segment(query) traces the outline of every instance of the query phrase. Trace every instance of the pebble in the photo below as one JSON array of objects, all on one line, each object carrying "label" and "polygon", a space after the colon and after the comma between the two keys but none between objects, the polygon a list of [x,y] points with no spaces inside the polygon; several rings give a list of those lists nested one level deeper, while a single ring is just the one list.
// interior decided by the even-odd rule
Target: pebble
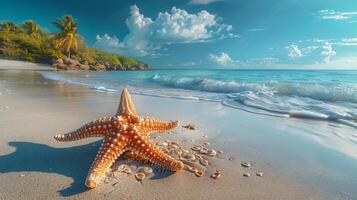
[{"label": "pebble", "polygon": [[217,153],[221,154],[225,153],[221,150],[217,151]]},{"label": "pebble", "polygon": [[246,177],[250,177],[250,173],[244,173],[243,176]]},{"label": "pebble", "polygon": [[262,172],[255,174],[259,177],[262,177],[263,175],[263,173]]},{"label": "pebble", "polygon": [[25,177],[25,174],[22,174],[19,176],[24,177]]}]

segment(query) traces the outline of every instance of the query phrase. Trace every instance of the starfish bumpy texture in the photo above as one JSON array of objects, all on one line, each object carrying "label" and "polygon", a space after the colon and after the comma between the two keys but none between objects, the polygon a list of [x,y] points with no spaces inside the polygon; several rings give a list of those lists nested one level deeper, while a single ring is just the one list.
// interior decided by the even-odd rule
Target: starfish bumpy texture
[{"label": "starfish bumpy texture", "polygon": [[181,161],[178,161],[162,151],[149,140],[149,134],[155,132],[165,132],[175,129],[178,125],[179,121],[171,122],[165,122],[147,117],[138,116],[130,95],[126,89],[124,89],[121,95],[121,99],[118,110],[116,115],[108,118],[106,117],[100,119],[89,123],[74,131],[66,134],[60,134],[55,136],[56,140],[65,142],[77,140],[89,137],[104,137],[103,142],[86,178],[85,185],[89,188],[95,188],[104,178],[106,173],[118,157],[124,153],[128,156],[141,161],[151,162],[171,171],[175,172],[183,169],[184,165]]}]

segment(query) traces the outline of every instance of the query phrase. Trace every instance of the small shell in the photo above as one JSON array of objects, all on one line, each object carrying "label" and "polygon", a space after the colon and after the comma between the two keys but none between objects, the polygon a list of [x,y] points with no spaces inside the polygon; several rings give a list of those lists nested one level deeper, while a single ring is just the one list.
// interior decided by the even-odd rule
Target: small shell
[{"label": "small shell", "polygon": [[117,171],[122,172],[125,168],[129,167],[127,165],[123,164],[121,165],[119,165],[115,171]]},{"label": "small shell", "polygon": [[191,130],[196,130],[196,125],[192,124],[189,124],[181,127]]},{"label": "small shell", "polygon": [[187,165],[186,166],[188,170],[189,171],[195,173],[199,170],[198,169],[194,167]]},{"label": "small shell", "polygon": [[132,173],[132,171],[130,167],[125,167],[122,171],[123,173],[130,174]]},{"label": "small shell", "polygon": [[204,142],[203,145],[208,146],[211,144],[208,142]]},{"label": "small shell", "polygon": [[244,173],[243,176],[246,177],[250,177],[250,173]]},{"label": "small shell", "polygon": [[255,174],[259,177],[262,177],[263,175],[263,173],[262,172]]},{"label": "small shell", "polygon": [[138,172],[144,173],[146,175],[152,174],[153,173],[153,169],[150,167],[143,167],[139,169]]},{"label": "small shell", "polygon": [[204,172],[200,170],[198,170],[195,172],[193,173],[198,177],[202,177],[204,174]]},{"label": "small shell", "polygon": [[247,168],[251,168],[252,164],[251,166],[251,163],[247,162],[244,162],[240,164],[242,165],[242,166]]},{"label": "small shell", "polygon": [[203,146],[199,152],[202,154],[207,154],[208,153],[208,149],[204,147]]},{"label": "small shell", "polygon": [[142,182],[145,178],[145,174],[143,173],[137,173],[136,175],[135,173],[135,177],[138,181]]},{"label": "small shell", "polygon": [[225,153],[221,150],[217,151],[217,153],[221,154]]},{"label": "small shell", "polygon": [[192,161],[196,160],[196,159],[195,155],[191,154],[184,154],[182,157],[187,160]]},{"label": "small shell", "polygon": [[215,170],[211,175],[212,178],[215,179],[219,179],[222,175],[222,174],[219,170]]},{"label": "small shell", "polygon": [[188,154],[190,151],[186,149],[182,149],[183,153]]},{"label": "small shell", "polygon": [[160,145],[165,147],[169,145],[168,144],[167,142],[161,142],[161,144]]},{"label": "small shell", "polygon": [[217,152],[213,149],[209,149],[207,153],[207,155],[211,156],[212,157],[213,157],[217,155]]},{"label": "small shell", "polygon": [[195,146],[191,148],[193,151],[199,151],[203,148],[199,146]]},{"label": "small shell", "polygon": [[208,164],[208,160],[206,160],[202,158],[202,159],[199,160],[200,164],[204,166],[208,166],[209,162]]}]

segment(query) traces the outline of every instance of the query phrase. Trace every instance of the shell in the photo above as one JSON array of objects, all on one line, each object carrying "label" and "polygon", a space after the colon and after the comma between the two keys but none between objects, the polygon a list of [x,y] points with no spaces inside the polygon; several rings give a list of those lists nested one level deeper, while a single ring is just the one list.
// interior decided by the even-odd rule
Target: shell
[{"label": "shell", "polygon": [[217,153],[221,154],[225,153],[221,150],[217,151]]},{"label": "shell", "polygon": [[198,177],[202,177],[204,174],[204,172],[200,170],[198,170],[195,172],[193,173]]},{"label": "shell", "polygon": [[193,151],[199,151],[203,148],[199,146],[195,146],[191,148]]},{"label": "shell", "polygon": [[202,158],[199,160],[199,161],[201,165],[206,166],[208,166],[209,163],[207,162],[209,161]]},{"label": "shell", "polygon": [[212,178],[215,179],[219,179],[222,175],[222,174],[219,170],[215,170],[211,175]]},{"label": "shell", "polygon": [[135,173],[135,177],[139,182],[140,180],[140,182],[144,180],[146,176],[145,175],[144,173],[137,173],[136,175]]},{"label": "shell", "polygon": [[243,176],[246,177],[250,177],[250,173],[244,173]]},{"label": "shell", "polygon": [[199,152],[199,153],[203,154],[207,154],[208,153],[208,149],[204,147],[203,146]]},{"label": "shell", "polygon": [[259,177],[262,177],[263,175],[263,173],[262,172],[255,174]]},{"label": "shell", "polygon": [[217,155],[217,152],[213,149],[209,149],[207,153],[207,155],[211,156],[212,157],[213,157]]},{"label": "shell", "polygon": [[126,166],[122,171],[122,172],[127,174],[131,174],[132,172],[131,168],[128,166]]},{"label": "shell", "polygon": [[138,172],[143,173],[146,175],[148,175],[153,173],[153,169],[150,167],[141,167],[138,171]]},{"label": "shell", "polygon": [[186,166],[188,171],[195,173],[199,170],[198,169],[194,167],[187,165]]},{"label": "shell", "polygon": [[247,168],[251,168],[252,167],[251,163],[247,162],[245,162],[241,163],[242,166]]},{"label": "shell", "polygon": [[196,158],[195,155],[191,154],[184,154],[182,157],[187,160],[189,161],[193,161],[197,159]]}]

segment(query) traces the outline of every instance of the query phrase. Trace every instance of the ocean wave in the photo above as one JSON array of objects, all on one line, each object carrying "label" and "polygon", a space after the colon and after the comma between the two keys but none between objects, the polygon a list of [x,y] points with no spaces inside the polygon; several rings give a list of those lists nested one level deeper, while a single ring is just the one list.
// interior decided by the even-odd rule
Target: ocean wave
[{"label": "ocean wave", "polygon": [[177,88],[195,90],[207,92],[226,93],[239,93],[248,91],[257,92],[272,93],[277,96],[291,96],[306,97],[317,100],[333,102],[343,101],[348,102],[357,103],[357,84],[346,84],[342,86],[338,85],[324,84],[326,85],[318,84],[294,83],[287,83],[275,81],[269,81],[261,83],[254,83],[238,82],[234,80],[221,80],[202,78],[197,78],[178,76],[168,76],[156,74],[150,78],[152,82],[165,86]]},{"label": "ocean wave", "polygon": [[[220,102],[225,106],[253,113],[279,117],[300,118],[315,120],[331,121],[357,128],[357,86],[352,84],[345,84],[344,86],[336,84],[311,84],[295,82],[294,83],[274,81],[256,81],[251,83],[235,80],[223,80],[188,76],[164,75],[156,73],[148,77],[142,77],[140,81],[129,78],[125,81],[126,86],[129,86],[132,93],[142,95],[152,96],[164,98],[171,98],[191,100],[199,100]],[[61,74],[50,72],[42,72],[41,74],[46,78],[54,80],[78,84],[100,91],[111,92],[119,92],[124,85],[114,81],[110,82],[110,78],[95,79],[95,75],[90,77],[86,75],[65,76],[68,74]],[[148,87],[151,83],[155,87]]]}]

